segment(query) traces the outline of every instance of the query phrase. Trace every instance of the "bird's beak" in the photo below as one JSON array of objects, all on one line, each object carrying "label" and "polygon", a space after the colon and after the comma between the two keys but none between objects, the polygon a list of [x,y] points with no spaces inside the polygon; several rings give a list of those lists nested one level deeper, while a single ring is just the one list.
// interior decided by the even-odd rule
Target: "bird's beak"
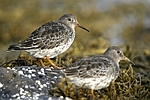
[{"label": "bird's beak", "polygon": [[89,30],[77,22],[76,25],[77,26],[87,31],[88,33],[89,31]]},{"label": "bird's beak", "polygon": [[126,61],[127,61],[133,65],[135,65],[130,59],[123,55],[122,59]]}]

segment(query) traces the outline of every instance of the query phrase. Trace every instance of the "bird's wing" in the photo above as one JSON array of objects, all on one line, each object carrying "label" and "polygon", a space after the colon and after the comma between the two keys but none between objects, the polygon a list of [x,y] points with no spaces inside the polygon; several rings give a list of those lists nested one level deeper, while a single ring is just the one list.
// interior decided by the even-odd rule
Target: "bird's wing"
[{"label": "bird's wing", "polygon": [[93,77],[97,78],[102,76],[106,76],[106,75],[108,76],[112,74],[113,73],[114,73],[115,68],[114,68],[116,65],[117,64],[113,62],[113,59],[111,59],[108,57],[98,56],[100,57],[91,57],[82,59],[72,64],[72,66],[64,71],[66,75],[66,76],[79,77],[88,78]]},{"label": "bird's wing", "polygon": [[58,44],[61,43],[65,43],[67,42],[69,37],[65,36],[67,35],[64,35],[70,33],[70,35],[72,31],[71,28],[64,24],[60,22],[51,21],[51,22],[46,23],[44,24],[40,27],[31,33],[31,34],[28,38],[23,41],[19,43],[18,44],[22,50],[30,49],[34,49],[38,48],[45,49],[45,48],[50,49],[54,47],[56,47],[60,45],[64,45],[62,44]]}]

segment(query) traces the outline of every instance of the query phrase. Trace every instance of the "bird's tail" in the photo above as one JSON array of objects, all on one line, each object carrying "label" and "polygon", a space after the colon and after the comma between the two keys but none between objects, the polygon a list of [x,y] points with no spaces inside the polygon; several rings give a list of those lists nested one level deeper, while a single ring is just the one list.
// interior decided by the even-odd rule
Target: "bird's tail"
[{"label": "bird's tail", "polygon": [[18,45],[10,45],[8,49],[7,50],[8,53],[10,51],[21,50],[21,47]]}]

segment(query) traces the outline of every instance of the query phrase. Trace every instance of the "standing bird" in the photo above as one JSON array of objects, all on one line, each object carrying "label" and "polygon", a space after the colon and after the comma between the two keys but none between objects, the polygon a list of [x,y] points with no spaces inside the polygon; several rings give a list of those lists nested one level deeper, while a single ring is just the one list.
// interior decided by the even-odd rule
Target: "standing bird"
[{"label": "standing bird", "polygon": [[75,16],[72,14],[65,14],[57,20],[49,22],[48,22],[44,24],[34,31],[32,32],[30,36],[23,41],[18,43],[19,44],[11,45],[10,45],[7,51],[24,50],[30,54],[32,56],[36,58],[39,58],[40,62],[43,67],[46,67],[43,62],[41,58],[46,58],[49,62],[54,68],[59,68],[49,59],[52,58],[53,58],[64,52],[70,47],[74,40],[75,36],[75,29],[73,29],[77,26],[89,32],[89,30],[83,26],[78,23],[77,20],[76,16]]},{"label": "standing bird", "polygon": [[[96,90],[108,87],[111,81],[115,81],[116,79],[119,75],[120,67],[119,69],[119,64],[120,60],[124,60],[130,62],[131,64],[135,64],[125,56],[124,55],[122,51],[119,47],[115,46],[111,46],[103,53],[105,54],[100,55],[96,55],[86,58],[84,58],[72,64],[69,68],[63,69],[61,70],[65,77],[68,77],[69,81],[74,84],[81,87],[82,86],[84,86],[84,88],[87,88],[92,90],[92,94],[93,94],[93,90]],[[55,71],[52,71],[52,75],[53,74],[57,75],[57,71],[58,71],[57,69],[55,74]]]}]

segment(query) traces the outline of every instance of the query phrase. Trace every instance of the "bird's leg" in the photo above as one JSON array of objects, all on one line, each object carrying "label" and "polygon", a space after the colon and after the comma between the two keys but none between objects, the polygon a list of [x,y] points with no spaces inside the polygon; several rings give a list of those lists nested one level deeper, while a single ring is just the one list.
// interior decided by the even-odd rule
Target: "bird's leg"
[{"label": "bird's leg", "polygon": [[43,59],[39,59],[40,62],[43,68],[45,66],[42,60]]},{"label": "bird's leg", "polygon": [[95,100],[96,98],[95,93],[94,95],[94,90],[92,88],[91,91],[92,100]]},{"label": "bird's leg", "polygon": [[92,88],[91,91],[92,97],[94,97],[94,90]]},{"label": "bird's leg", "polygon": [[54,64],[47,55],[46,57],[47,61],[53,66],[51,67],[58,68],[60,68]]},{"label": "bird's leg", "polygon": [[50,66],[45,66],[42,60],[43,59],[39,59],[40,62],[43,68],[48,68]]}]

